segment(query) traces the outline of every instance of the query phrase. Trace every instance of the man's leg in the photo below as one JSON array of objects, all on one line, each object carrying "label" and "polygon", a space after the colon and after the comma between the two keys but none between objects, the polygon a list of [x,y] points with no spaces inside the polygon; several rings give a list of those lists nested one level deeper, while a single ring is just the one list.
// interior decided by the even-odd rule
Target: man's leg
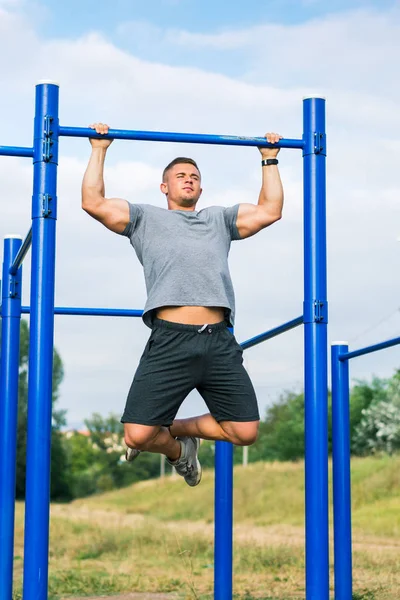
[{"label": "man's leg", "polygon": [[197,383],[196,388],[206,403],[209,413],[188,419],[175,419],[170,429],[172,436],[193,436],[208,440],[228,441],[240,446],[251,445],[256,441],[260,419],[255,391],[248,374],[243,365],[243,351],[227,328],[212,327],[202,334],[205,347],[204,360],[202,366],[201,381]]},{"label": "man's leg", "polygon": [[258,431],[259,421],[238,422],[234,421],[225,421],[217,422],[215,418],[210,414],[206,414],[201,416],[184,419],[176,419],[170,428],[171,435],[174,437],[183,436],[192,436],[207,440],[228,441],[240,446],[251,445],[256,441]]},{"label": "man's leg", "polygon": [[177,473],[183,477],[188,485],[195,486],[200,483],[202,472],[201,466],[197,455],[200,443],[198,438],[191,436],[183,436],[176,439],[169,432],[168,428],[160,426],[150,426],[128,423],[124,423],[125,443],[132,449],[142,451],[165,454],[169,463],[174,467]]},{"label": "man's leg", "polygon": [[[140,361],[129,392],[122,420],[125,426],[125,438],[128,448],[126,452],[126,460],[130,462],[136,459],[142,451],[165,454],[178,473],[182,474],[189,485],[196,485],[201,479],[187,476],[185,463],[193,466],[201,476],[201,468],[197,458],[198,441],[188,439],[178,440],[171,436],[167,428],[159,424],[171,424],[182,402],[194,387],[196,373],[190,368],[194,361],[190,351],[192,338],[198,335],[196,327],[182,325],[156,320],[153,330]],[[196,347],[193,350],[196,355]]]},{"label": "man's leg", "polygon": [[159,426],[149,426],[130,423],[124,423],[124,434],[125,442],[128,447],[142,451],[164,454],[168,458],[173,461],[179,459],[181,452],[181,446],[177,440],[170,433],[168,428]]}]

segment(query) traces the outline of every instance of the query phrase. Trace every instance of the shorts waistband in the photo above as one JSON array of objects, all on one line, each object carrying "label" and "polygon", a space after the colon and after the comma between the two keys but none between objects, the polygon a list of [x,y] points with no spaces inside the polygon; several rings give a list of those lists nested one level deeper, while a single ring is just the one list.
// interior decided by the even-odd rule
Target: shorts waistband
[{"label": "shorts waistband", "polygon": [[216,331],[222,330],[227,328],[227,323],[224,321],[216,323],[210,324],[201,324],[197,325],[187,324],[172,322],[162,319],[155,318],[153,321],[153,328],[163,328],[176,330],[181,331],[200,333],[204,332],[209,333]]}]

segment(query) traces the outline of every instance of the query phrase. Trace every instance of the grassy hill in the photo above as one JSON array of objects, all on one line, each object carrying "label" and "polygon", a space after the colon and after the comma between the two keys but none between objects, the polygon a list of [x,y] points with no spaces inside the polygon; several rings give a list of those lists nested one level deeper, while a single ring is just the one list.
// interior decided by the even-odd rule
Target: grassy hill
[{"label": "grassy hill", "polygon": [[[50,598],[116,593],[125,591],[174,592],[182,599],[198,600],[212,597],[213,563],[213,499],[214,475],[212,471],[206,471],[198,488],[189,488],[179,476],[143,482],[123,489],[61,505],[51,505]],[[304,598],[304,465],[300,463],[254,463],[245,468],[236,466],[234,477],[235,546],[234,569],[234,586],[236,597],[244,600]],[[354,589],[358,600],[399,599],[400,576],[400,457],[353,459]],[[16,551],[16,591],[18,589],[21,572],[23,504],[17,505]]]},{"label": "grassy hill", "polygon": [[[254,525],[272,525],[279,524],[302,525],[304,521],[304,463],[253,463],[244,468],[239,466],[234,469],[234,517],[236,523],[250,523]],[[133,486],[74,502],[75,506],[94,507],[127,513],[136,513],[166,520],[203,520],[209,522],[213,521],[214,509],[213,503],[214,475],[213,471],[205,471],[201,485],[193,489],[183,484],[181,478],[169,478],[138,483]],[[400,537],[400,457],[382,457],[356,458],[352,460],[352,487],[353,527],[361,529],[365,533]]]}]

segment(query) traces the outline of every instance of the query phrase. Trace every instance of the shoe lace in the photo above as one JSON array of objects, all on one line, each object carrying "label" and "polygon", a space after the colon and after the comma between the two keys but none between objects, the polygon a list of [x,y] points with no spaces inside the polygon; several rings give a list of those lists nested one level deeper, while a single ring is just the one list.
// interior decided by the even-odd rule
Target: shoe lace
[{"label": "shoe lace", "polygon": [[185,462],[181,467],[181,471],[186,475],[190,474],[194,469],[194,465],[193,464],[189,464],[189,462]]}]

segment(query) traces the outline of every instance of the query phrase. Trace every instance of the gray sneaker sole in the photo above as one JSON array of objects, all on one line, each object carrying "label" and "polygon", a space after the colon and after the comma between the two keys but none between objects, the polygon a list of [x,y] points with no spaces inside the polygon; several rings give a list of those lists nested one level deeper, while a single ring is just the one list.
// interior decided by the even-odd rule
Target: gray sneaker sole
[{"label": "gray sneaker sole", "polygon": [[196,446],[196,466],[198,474],[198,476],[195,482],[194,483],[190,483],[185,479],[186,483],[190,486],[193,487],[197,486],[200,482],[202,477],[202,468],[200,462],[199,462],[197,454],[199,450],[200,444],[200,439],[198,438],[194,438]]},{"label": "gray sneaker sole", "polygon": [[196,465],[198,472],[198,476],[195,483],[190,483],[186,482],[189,486],[194,487],[198,485],[201,481],[202,475],[202,468],[200,463],[197,458],[196,461]]},{"label": "gray sneaker sole", "polygon": [[127,462],[131,462],[133,461],[140,455],[141,451],[134,449],[129,448],[126,450],[125,457],[125,458]]}]

